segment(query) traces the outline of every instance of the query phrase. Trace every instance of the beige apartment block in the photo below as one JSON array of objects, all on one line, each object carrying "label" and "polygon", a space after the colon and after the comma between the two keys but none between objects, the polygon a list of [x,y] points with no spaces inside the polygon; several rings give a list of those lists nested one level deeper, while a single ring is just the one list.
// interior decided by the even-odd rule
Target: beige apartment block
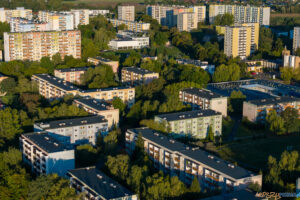
[{"label": "beige apartment block", "polygon": [[81,77],[88,69],[88,67],[76,67],[78,68],[73,68],[55,69],[54,72],[54,76],[62,79],[68,82],[74,83],[81,84]]},{"label": "beige apartment block", "polygon": [[15,9],[10,9],[0,8],[0,22],[5,22],[9,23],[11,18],[13,17],[16,18],[24,18],[30,20],[31,20],[33,16],[32,14],[32,10],[30,9],[26,9],[23,7],[18,7]]},{"label": "beige apartment block", "polygon": [[121,20],[131,21],[135,21],[135,6],[123,5],[125,6],[118,6],[118,19]]},{"label": "beige apartment block", "polygon": [[151,82],[152,80],[160,78],[159,77],[159,73],[153,72],[142,68],[132,67],[126,67],[122,68],[122,74],[121,81],[122,83],[126,83],[132,85],[147,84]]}]

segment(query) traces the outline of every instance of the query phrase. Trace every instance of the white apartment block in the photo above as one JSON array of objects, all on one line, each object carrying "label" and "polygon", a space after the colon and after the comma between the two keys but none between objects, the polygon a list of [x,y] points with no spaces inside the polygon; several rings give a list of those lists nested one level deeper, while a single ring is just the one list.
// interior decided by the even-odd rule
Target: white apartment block
[{"label": "white apartment block", "polygon": [[128,21],[116,19],[108,19],[112,24],[115,27],[117,27],[123,24],[126,25],[127,29],[127,30],[135,32],[141,32],[150,30],[150,23],[139,22],[133,21]]},{"label": "white apartment block", "polygon": [[73,14],[69,13],[70,14],[65,13],[53,12],[43,11],[39,11],[38,13],[38,17],[39,21],[48,23],[49,30],[54,30],[58,31],[67,30],[74,30],[74,18]]},{"label": "white apartment block", "polygon": [[34,124],[34,132],[38,132],[45,131],[54,138],[58,140],[64,144],[74,144],[76,145],[81,144],[85,144],[90,143],[88,144],[96,145],[97,136],[101,134],[102,135],[106,135],[108,131],[108,122],[104,117],[100,116],[87,116],[89,117],[84,117],[69,119],[50,121],[39,122]]},{"label": "white apartment block", "polygon": [[186,12],[184,13],[179,13],[177,19],[177,27],[179,31],[188,31],[188,32],[192,30],[192,29],[196,29],[197,27],[197,23],[196,25],[194,18],[195,20],[195,13],[192,13]]},{"label": "white apartment block", "polygon": [[77,28],[78,28],[78,25],[88,25],[89,23],[89,10],[87,9],[71,9],[70,14],[71,12],[74,16],[74,27]]},{"label": "white apartment block", "polygon": [[9,23],[11,18],[13,17],[24,18],[30,20],[31,20],[33,16],[32,15],[32,10],[30,9],[26,9],[23,7],[17,7],[17,8],[13,10],[9,10],[4,8],[0,8],[0,22],[5,22]]},{"label": "white apartment block", "polygon": [[89,16],[92,16],[105,15],[109,14],[111,12],[108,10],[89,10]]},{"label": "white apartment block", "polygon": [[170,131],[174,137],[179,137],[186,136],[195,138],[199,139],[203,139],[207,138],[209,129],[211,129],[215,136],[221,136],[222,132],[222,114],[213,110],[209,109],[203,110],[198,110],[182,112],[170,113],[158,115],[155,116],[154,120],[159,123],[165,126],[165,128],[170,130]]},{"label": "white apartment block", "polygon": [[145,35],[139,36],[135,33],[128,31],[119,31],[117,35],[117,39],[114,39],[110,41],[108,45],[111,49],[116,50],[136,49],[140,49],[146,47],[148,47],[150,43],[150,41],[149,37]]},{"label": "white apartment block", "polygon": [[75,168],[75,154],[74,150],[72,146],[65,145],[49,135],[48,133],[44,132],[38,132],[36,133],[22,134],[19,139],[20,141],[20,149],[22,153],[23,161],[27,164],[31,166],[32,172],[38,175],[44,174],[45,175],[56,173],[60,176],[66,176],[67,171]]},{"label": "white apartment block", "polygon": [[146,11],[147,15],[151,16],[152,18],[157,20],[159,24],[164,25],[171,24],[169,23],[171,22],[167,23],[167,12],[173,12],[173,9],[180,8],[182,8],[182,6],[167,6],[153,5],[149,5],[146,7]]},{"label": "white apartment block", "polygon": [[293,36],[293,49],[294,53],[299,47],[300,49],[300,27],[294,27]]},{"label": "white apartment block", "polygon": [[249,6],[231,5],[209,5],[209,21],[211,24],[215,21],[214,20],[217,15],[221,15],[227,13],[234,15],[235,24],[236,23],[258,23],[261,25],[269,25],[270,23],[270,7],[259,7],[253,6],[247,5]]},{"label": "white apartment block", "polygon": [[77,30],[73,31],[48,31],[34,32],[12,33],[4,32],[4,45],[5,61],[19,60],[23,60],[38,61],[43,57],[47,56],[51,57],[59,52],[63,60],[66,55],[76,58],[81,58],[81,33]]},{"label": "white apartment block", "polygon": [[237,191],[245,189],[250,183],[258,183],[261,187],[262,183],[262,176],[254,173],[224,160],[198,148],[192,148],[170,138],[162,134],[148,128],[137,128],[135,129],[128,129],[125,135],[126,145],[126,149],[129,154],[133,153],[135,146],[135,142],[139,134],[141,134],[144,141],[144,151],[148,154],[154,165],[154,167],[172,176],[177,176],[185,183],[190,184],[195,176],[196,176],[202,188],[206,188],[212,190],[221,188],[222,192]]},{"label": "white apartment block", "polygon": [[120,20],[131,21],[135,21],[135,6],[123,5],[125,6],[118,6],[118,19]]}]

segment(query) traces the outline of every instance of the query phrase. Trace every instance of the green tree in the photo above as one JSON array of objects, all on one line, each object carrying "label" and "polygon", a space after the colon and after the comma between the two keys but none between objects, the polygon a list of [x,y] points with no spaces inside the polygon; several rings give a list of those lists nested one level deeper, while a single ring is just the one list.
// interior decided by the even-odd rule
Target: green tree
[{"label": "green tree", "polygon": [[20,124],[20,120],[18,112],[16,109],[6,108],[4,110],[0,110],[0,142],[8,141],[14,139],[17,135],[21,133],[22,131]]},{"label": "green tree", "polygon": [[214,142],[215,142],[215,138],[214,133],[211,126],[210,128],[209,126],[207,137],[209,141]]},{"label": "green tree", "polygon": [[78,195],[76,195],[76,193],[74,189],[69,186],[69,181],[65,179],[61,178],[56,174],[50,174],[52,175],[45,176],[41,176],[37,177],[37,179],[31,182],[29,186],[28,198],[32,200],[38,200],[42,199],[49,200],[55,200],[68,199],[66,200],[80,199]]},{"label": "green tree", "polygon": [[229,13],[224,13],[226,14],[220,14],[215,17],[214,22],[215,25],[229,26],[233,25],[234,21],[234,17],[233,15]]},{"label": "green tree", "polygon": [[0,84],[0,87],[1,93],[7,93],[12,94],[16,92],[16,88],[17,84],[15,80],[12,78],[8,78],[4,79]]},{"label": "green tree", "polygon": [[110,156],[107,157],[107,160],[105,164],[107,168],[110,172],[110,173],[116,177],[121,178],[119,179],[125,181],[127,176],[128,176],[129,170],[129,160],[130,160],[128,155],[123,155],[121,154],[114,157]]},{"label": "green tree", "polygon": [[243,103],[244,100],[246,100],[246,96],[240,91],[235,91],[235,90],[231,92],[228,103],[229,103],[228,108],[229,111],[233,113],[238,114],[242,113]]},{"label": "green tree", "polygon": [[156,32],[154,36],[154,40],[155,44],[160,45],[165,45],[166,43],[167,41],[168,43],[168,34],[166,32],[162,32],[158,31],[160,32]]},{"label": "green tree", "polygon": [[273,111],[269,112],[266,118],[266,120],[268,124],[269,130],[274,133],[280,135],[284,133],[285,131],[284,126],[284,122],[283,118],[278,115],[277,114],[275,110],[271,110]]},{"label": "green tree", "polygon": [[89,144],[85,144],[83,145],[77,146],[75,154],[76,162],[77,160],[76,166],[85,167],[90,166],[95,164],[97,160],[97,150],[92,146]]},{"label": "green tree", "polygon": [[286,82],[290,82],[291,78],[292,80],[293,74],[293,69],[290,67],[282,67],[280,70],[281,74],[281,78]]},{"label": "green tree", "polygon": [[123,63],[124,66],[129,66],[127,67],[135,66],[140,63],[141,59],[141,55],[134,51],[132,51],[128,57],[127,57]]},{"label": "green tree", "polygon": [[108,135],[104,137],[103,142],[104,140],[105,152],[106,154],[110,154],[116,151],[116,149],[118,145],[118,137],[120,134],[121,133],[117,130],[112,130],[114,131],[110,131]]},{"label": "green tree", "polygon": [[120,113],[122,113],[123,116],[124,113],[126,108],[126,104],[118,97],[116,98],[114,98],[112,102],[113,107],[119,109]]},{"label": "green tree", "polygon": [[298,132],[300,127],[300,123],[299,116],[297,109],[291,107],[287,107],[282,113],[281,111],[281,116],[284,122],[284,127],[287,133]]},{"label": "green tree", "polygon": [[234,64],[234,63],[227,66],[223,64],[217,67],[216,70],[213,75],[213,82],[219,82],[232,81],[236,81],[240,79],[240,73],[241,75],[240,68],[237,64]]},{"label": "green tree", "polygon": [[193,193],[195,196],[201,192],[201,188],[198,180],[197,177],[194,177],[191,185],[189,189],[189,192]]}]

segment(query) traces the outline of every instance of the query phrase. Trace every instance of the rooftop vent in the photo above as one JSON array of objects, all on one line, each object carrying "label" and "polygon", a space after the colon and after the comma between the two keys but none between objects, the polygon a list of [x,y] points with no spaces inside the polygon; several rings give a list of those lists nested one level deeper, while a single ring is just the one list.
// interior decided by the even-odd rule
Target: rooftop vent
[{"label": "rooftop vent", "polygon": [[49,140],[49,137],[45,137],[46,140]]},{"label": "rooftop vent", "polygon": [[159,134],[155,132],[154,134],[155,136],[159,136]]},{"label": "rooftop vent", "polygon": [[208,158],[213,159],[214,159],[214,156],[210,155],[208,155]]},{"label": "rooftop vent", "polygon": [[100,179],[102,179],[102,176],[98,174],[97,173],[97,177]]},{"label": "rooftop vent", "polygon": [[171,139],[170,140],[169,139],[170,143],[174,144],[175,142],[175,140]]},{"label": "rooftop vent", "polygon": [[192,150],[194,151],[199,149],[199,147],[193,147]]},{"label": "rooftop vent", "polygon": [[64,123],[60,123],[59,126],[63,126],[67,124]]},{"label": "rooftop vent", "polygon": [[164,137],[159,137],[162,139],[164,139]]},{"label": "rooftop vent", "polygon": [[84,120],[80,122],[83,124],[84,123],[88,123],[86,122],[88,121]]},{"label": "rooftop vent", "polygon": [[187,146],[186,149],[187,150],[191,149]]},{"label": "rooftop vent", "polygon": [[228,167],[233,168],[234,168],[234,165],[232,164],[228,164]]},{"label": "rooftop vent", "polygon": [[57,146],[58,146],[58,143],[54,142],[54,145]]},{"label": "rooftop vent", "polygon": [[106,184],[108,182],[104,181],[103,180],[103,184]]}]

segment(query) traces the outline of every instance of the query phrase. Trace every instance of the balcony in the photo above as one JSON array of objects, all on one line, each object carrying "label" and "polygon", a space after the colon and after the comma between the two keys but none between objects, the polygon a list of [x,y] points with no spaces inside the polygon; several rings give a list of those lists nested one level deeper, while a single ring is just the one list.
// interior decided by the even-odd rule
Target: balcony
[{"label": "balcony", "polygon": [[219,182],[219,177],[215,177],[211,175],[207,174],[206,173],[205,177],[217,182]]}]

